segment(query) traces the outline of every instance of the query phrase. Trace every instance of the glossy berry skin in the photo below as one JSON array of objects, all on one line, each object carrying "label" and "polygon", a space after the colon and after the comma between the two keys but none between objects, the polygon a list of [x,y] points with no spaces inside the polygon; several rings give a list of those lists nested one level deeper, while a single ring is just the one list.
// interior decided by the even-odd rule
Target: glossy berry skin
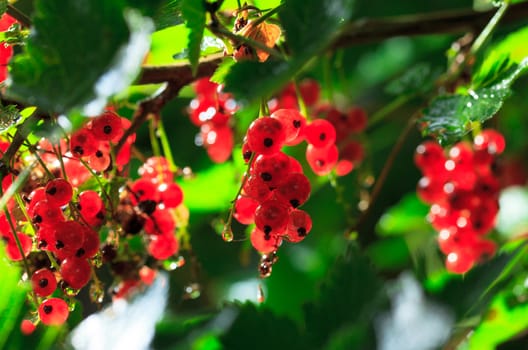
[{"label": "glossy berry skin", "polygon": [[258,177],[262,180],[271,188],[278,186],[282,179],[288,174],[290,167],[289,158],[286,154],[279,152],[272,155],[259,155],[255,160],[252,168],[251,173]]},{"label": "glossy berry skin", "polygon": [[306,158],[308,163],[312,169],[315,174],[322,176],[329,174],[337,163],[338,159],[338,151],[336,145],[331,145],[327,148],[317,148],[310,144],[306,148]]},{"label": "glossy berry skin", "polygon": [[168,162],[166,158],[159,156],[154,156],[147,159],[143,165],[138,169],[138,173],[143,179],[147,179],[153,182],[166,183],[172,183],[174,179],[174,176],[171,170]]},{"label": "glossy berry skin", "polygon": [[90,228],[86,227],[83,227],[84,232],[83,237],[83,242],[81,246],[75,253],[75,257],[80,258],[91,258],[95,256],[99,250],[100,241],[98,233]]},{"label": "glossy berry skin", "polygon": [[93,134],[86,128],[82,128],[71,135],[70,140],[70,150],[73,156],[78,158],[83,157],[91,156],[96,152],[98,148],[99,142]]},{"label": "glossy berry skin", "polygon": [[299,209],[296,209],[290,212],[286,235],[290,242],[295,243],[302,241],[312,229],[312,221],[310,215],[304,211]]},{"label": "glossy berry skin", "polygon": [[234,207],[234,211],[233,215],[236,220],[242,224],[247,225],[254,223],[255,211],[259,204],[259,202],[251,197],[239,196],[235,202]]},{"label": "glossy berry skin", "polygon": [[479,135],[475,136],[473,143],[475,150],[484,150],[493,155],[499,155],[503,153],[506,147],[506,143],[503,135],[499,132],[495,130],[491,129],[484,129]]},{"label": "glossy berry skin", "polygon": [[473,256],[462,250],[458,251],[455,251],[448,254],[446,258],[445,264],[447,270],[453,273],[459,274],[463,274],[469,271],[473,266],[475,262]]},{"label": "glossy berry skin", "polygon": [[49,181],[45,188],[46,196],[47,201],[50,205],[60,207],[65,205],[71,200],[73,193],[73,189],[70,183],[64,179],[59,178]]},{"label": "glossy berry skin", "polygon": [[287,175],[280,183],[275,192],[277,196],[277,199],[282,200],[290,205],[291,207],[296,208],[305,203],[310,195],[311,187],[310,183],[307,177],[300,173],[293,173]]},{"label": "glossy berry skin", "polygon": [[157,187],[155,183],[145,178],[142,178],[135,181],[131,186],[133,203],[141,202],[149,200],[151,201],[158,202],[159,200],[159,193]]},{"label": "glossy berry skin", "polygon": [[163,210],[158,208],[145,222],[144,228],[147,233],[152,235],[167,234],[171,235],[175,228],[175,222],[173,216],[169,210]]},{"label": "glossy berry skin", "polygon": [[438,176],[438,174],[445,171],[444,165],[447,159],[445,157],[443,148],[437,143],[433,141],[425,141],[417,147],[414,157],[414,161],[417,166],[425,175],[429,175]]},{"label": "glossy berry skin", "polygon": [[300,143],[304,138],[304,128],[306,124],[306,118],[300,114],[299,110],[293,109],[279,109],[271,114],[271,118],[274,118],[280,121],[283,125],[285,130],[286,136],[285,141],[285,145],[292,146]]},{"label": "glossy berry skin", "polygon": [[57,325],[62,325],[67,319],[69,315],[69,311],[67,303],[63,299],[57,298],[49,298],[41,303],[38,309],[39,318],[43,324],[52,326]]},{"label": "glossy berry skin", "polygon": [[251,243],[254,248],[259,252],[263,254],[268,254],[273,252],[277,250],[282,243],[282,238],[276,235],[268,235],[256,227],[255,227],[251,233],[250,238]]},{"label": "glossy berry skin", "polygon": [[87,190],[79,194],[78,199],[78,208],[83,217],[90,218],[95,217],[99,211],[103,208],[103,202],[101,198],[97,192],[91,190]]},{"label": "glossy berry skin", "polygon": [[266,182],[259,176],[255,174],[248,177],[245,183],[243,188],[244,192],[247,196],[252,198],[259,202],[261,202],[267,199],[271,196],[271,191],[267,182]]},{"label": "glossy berry skin", "polygon": [[167,208],[175,208],[180,205],[183,201],[183,192],[181,188],[178,184],[172,183],[163,183],[158,186],[158,190],[160,197],[160,202]]},{"label": "glossy berry skin", "polygon": [[257,227],[267,235],[279,235],[283,234],[287,226],[289,218],[289,211],[288,206],[281,201],[273,199],[269,199],[260,204],[255,211],[255,223]]},{"label": "glossy berry skin", "polygon": [[91,123],[92,127],[91,130],[93,134],[98,140],[103,141],[109,141],[115,138],[121,137],[119,136],[123,134],[123,129],[120,117],[115,113],[111,111],[105,111],[104,113],[94,118]]},{"label": "glossy berry skin", "polygon": [[57,286],[57,282],[55,276],[51,270],[47,269],[39,269],[32,275],[31,280],[33,290],[37,296],[41,297],[45,297],[51,295],[55,290]]},{"label": "glossy berry skin", "polygon": [[158,260],[164,260],[169,258],[177,253],[179,249],[179,244],[177,240],[172,233],[170,234],[153,235],[147,248],[148,251],[151,256]]},{"label": "glossy berry skin", "polygon": [[231,156],[234,144],[234,137],[232,129],[227,125],[215,125],[212,123],[206,123],[201,126],[201,132],[200,134],[207,153],[212,161],[216,163],[222,163],[228,160]]},{"label": "glossy berry skin", "polygon": [[76,289],[80,289],[86,285],[89,281],[91,276],[91,267],[87,260],[85,259],[74,257],[68,257],[62,261],[60,266],[60,270],[63,280],[72,288]]},{"label": "glossy berry skin", "polygon": [[64,216],[60,208],[56,206],[50,204],[47,199],[40,201],[36,203],[33,209],[33,213],[32,220],[34,224],[39,225],[53,225],[60,222],[64,222]]},{"label": "glossy berry skin", "polygon": [[79,248],[81,248],[84,240],[84,235],[85,231],[83,226],[79,222],[75,221],[68,221],[57,224],[54,228],[55,234],[55,246],[51,250],[56,253],[60,255],[60,257],[65,257],[74,256]]},{"label": "glossy berry skin", "polygon": [[308,124],[304,129],[307,142],[317,148],[325,148],[335,143],[336,139],[336,131],[333,125],[328,121],[324,119],[317,119]]},{"label": "glossy berry skin", "polygon": [[21,333],[25,335],[29,335],[33,333],[35,331],[36,327],[36,325],[32,322],[29,320],[26,319],[21,322],[20,329]]},{"label": "glossy berry skin", "polygon": [[252,151],[258,154],[269,155],[279,152],[286,139],[286,132],[282,123],[275,118],[263,117],[252,122],[247,131],[247,138],[248,144]]}]

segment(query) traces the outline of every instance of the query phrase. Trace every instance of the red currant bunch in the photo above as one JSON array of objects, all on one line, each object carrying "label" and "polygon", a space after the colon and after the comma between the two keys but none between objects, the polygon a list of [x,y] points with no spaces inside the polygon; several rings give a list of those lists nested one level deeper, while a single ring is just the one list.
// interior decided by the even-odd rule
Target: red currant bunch
[{"label": "red currant bunch", "polygon": [[238,108],[237,104],[230,94],[222,92],[222,86],[210,81],[209,78],[202,78],[195,82],[194,89],[197,96],[191,102],[189,108],[189,115],[191,122],[200,128],[200,133],[197,139],[197,144],[201,145],[206,149],[207,153],[212,161],[218,163],[223,163],[231,156],[234,143],[234,138],[233,131],[229,123],[231,117]]},{"label": "red currant bunch", "polygon": [[431,206],[428,218],[432,225],[438,232],[439,249],[446,255],[446,268],[451,272],[461,274],[466,272],[482,260],[495,254],[496,244],[485,236],[494,228],[499,206],[498,198],[500,189],[500,184],[493,170],[495,158],[505,150],[505,140],[501,133],[488,128],[474,137],[473,143],[462,141],[445,150],[435,141],[425,141],[417,147],[414,161],[424,175],[417,184],[417,193],[420,199]]}]

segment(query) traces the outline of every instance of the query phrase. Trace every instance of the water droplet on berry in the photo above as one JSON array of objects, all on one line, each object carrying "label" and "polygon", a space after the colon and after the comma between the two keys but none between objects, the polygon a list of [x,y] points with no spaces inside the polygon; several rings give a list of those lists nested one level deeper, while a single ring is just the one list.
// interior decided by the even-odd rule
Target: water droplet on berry
[{"label": "water droplet on berry", "polygon": [[89,293],[90,299],[92,302],[100,304],[103,302],[104,296],[104,292],[100,284],[96,283],[92,283],[90,287]]}]

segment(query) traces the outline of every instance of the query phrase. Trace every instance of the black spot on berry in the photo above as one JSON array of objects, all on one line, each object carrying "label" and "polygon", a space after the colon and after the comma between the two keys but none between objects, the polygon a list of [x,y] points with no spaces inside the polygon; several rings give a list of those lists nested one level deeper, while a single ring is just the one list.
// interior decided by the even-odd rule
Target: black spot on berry
[{"label": "black spot on berry", "polygon": [[41,216],[37,214],[37,215],[34,216],[33,221],[33,222],[37,224],[42,222],[42,218]]},{"label": "black spot on berry", "polygon": [[273,139],[269,138],[265,138],[263,141],[263,143],[265,147],[269,147],[273,146]]},{"label": "black spot on berry", "polygon": [[302,227],[301,227],[297,229],[297,232],[300,237],[302,237],[306,236],[306,229]]},{"label": "black spot on berry", "polygon": [[103,152],[101,150],[97,150],[95,154],[96,156],[96,157],[100,158],[103,157]]},{"label": "black spot on berry", "polygon": [[266,172],[262,173],[261,176],[262,180],[268,182],[272,180],[272,175]]},{"label": "black spot on berry", "polygon": [[39,287],[44,288],[47,286],[48,286],[48,280],[49,279],[43,278],[38,281],[38,283]]},{"label": "black spot on berry", "polygon": [[103,132],[108,135],[112,133],[112,127],[109,125],[105,125],[103,128]]},{"label": "black spot on berry", "polygon": [[272,230],[272,229],[269,225],[265,225],[263,231],[265,235],[264,236],[265,240],[269,240],[271,238],[270,234]]},{"label": "black spot on berry", "polygon": [[84,151],[82,147],[80,146],[76,146],[73,151],[75,154],[80,155],[82,156],[84,153]]},{"label": "black spot on berry", "polygon": [[326,135],[325,133],[321,133],[319,136],[319,138],[322,142],[323,141],[326,139]]},{"label": "black spot on berry", "polygon": [[297,208],[300,204],[299,200],[295,199],[291,199],[290,201],[290,205],[291,204],[293,208]]},{"label": "black spot on berry", "polygon": [[150,215],[156,210],[156,206],[157,204],[155,201],[151,200],[145,200],[138,203],[138,208],[143,212],[148,215]]},{"label": "black spot on berry", "polygon": [[52,313],[53,309],[54,308],[50,305],[45,305],[43,308],[43,310],[45,314],[49,314]]},{"label": "black spot on berry", "polygon": [[319,167],[323,167],[325,164],[326,163],[322,160],[319,159],[315,161],[316,166]]},{"label": "black spot on berry", "polygon": [[57,193],[57,189],[56,187],[52,187],[46,190],[46,192],[47,194],[54,195]]},{"label": "black spot on berry", "polygon": [[76,257],[80,258],[84,256],[86,252],[85,251],[83,248],[79,248],[76,253],[76,255],[75,253]]},{"label": "black spot on berry", "polygon": [[294,120],[293,122],[293,126],[296,128],[300,128],[302,124],[301,121],[297,120]]},{"label": "black spot on berry", "polygon": [[55,246],[57,249],[61,249],[65,247],[64,243],[62,241],[58,240],[57,239]]}]

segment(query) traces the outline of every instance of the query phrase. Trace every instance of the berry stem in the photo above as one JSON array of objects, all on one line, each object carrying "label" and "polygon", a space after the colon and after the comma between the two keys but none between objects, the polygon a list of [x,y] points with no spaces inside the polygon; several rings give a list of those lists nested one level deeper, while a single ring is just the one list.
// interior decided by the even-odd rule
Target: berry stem
[{"label": "berry stem", "polygon": [[311,120],[307,107],[299,87],[297,80],[294,80],[294,86],[297,97],[297,101],[299,105],[300,113],[305,117],[307,121]]},{"label": "berry stem", "polygon": [[396,98],[372,115],[369,119],[368,123],[367,130],[369,130],[376,126],[381,122],[385,120],[385,118],[395,111],[401,107],[413,98],[415,97],[415,94],[408,94],[406,95],[402,95]]},{"label": "berry stem", "polygon": [[231,233],[231,239],[228,241],[232,241],[232,234],[231,225],[234,212],[235,208],[235,203],[237,199],[240,195],[245,184],[249,176],[248,175],[255,158],[255,153],[253,152],[248,162],[247,170],[245,172],[242,179],[241,184],[234,198],[231,202],[231,207],[229,211],[227,219],[223,230],[222,235],[224,235],[224,233]]},{"label": "berry stem", "polygon": [[[370,200],[366,209],[359,217],[356,224],[353,229],[347,231],[354,233],[360,231],[363,225],[370,216],[375,205],[374,205],[378,198],[389,173],[408,136],[414,127],[417,119],[421,113],[420,109],[413,114],[400,134],[387,159],[378,177],[375,182],[371,193]],[[364,233],[357,236],[362,245],[367,246],[375,241],[375,234],[373,230],[367,234]]]},{"label": "berry stem", "polygon": [[163,121],[161,115],[158,115],[156,119],[157,123],[157,133],[160,139],[164,155],[168,161],[170,169],[174,173],[178,171],[178,167],[175,164],[171,148],[165,130]]},{"label": "berry stem", "polygon": [[149,126],[149,134],[151,146],[154,156],[160,156],[161,152],[156,133],[156,128],[155,124],[156,122],[154,118],[151,118],[151,120]]},{"label": "berry stem", "polygon": [[87,169],[98,184],[110,207],[110,209],[113,218],[114,210],[114,209],[110,195],[106,192],[102,182],[98,175],[93,171],[93,170],[83,159],[79,158],[79,160],[83,166]]}]

